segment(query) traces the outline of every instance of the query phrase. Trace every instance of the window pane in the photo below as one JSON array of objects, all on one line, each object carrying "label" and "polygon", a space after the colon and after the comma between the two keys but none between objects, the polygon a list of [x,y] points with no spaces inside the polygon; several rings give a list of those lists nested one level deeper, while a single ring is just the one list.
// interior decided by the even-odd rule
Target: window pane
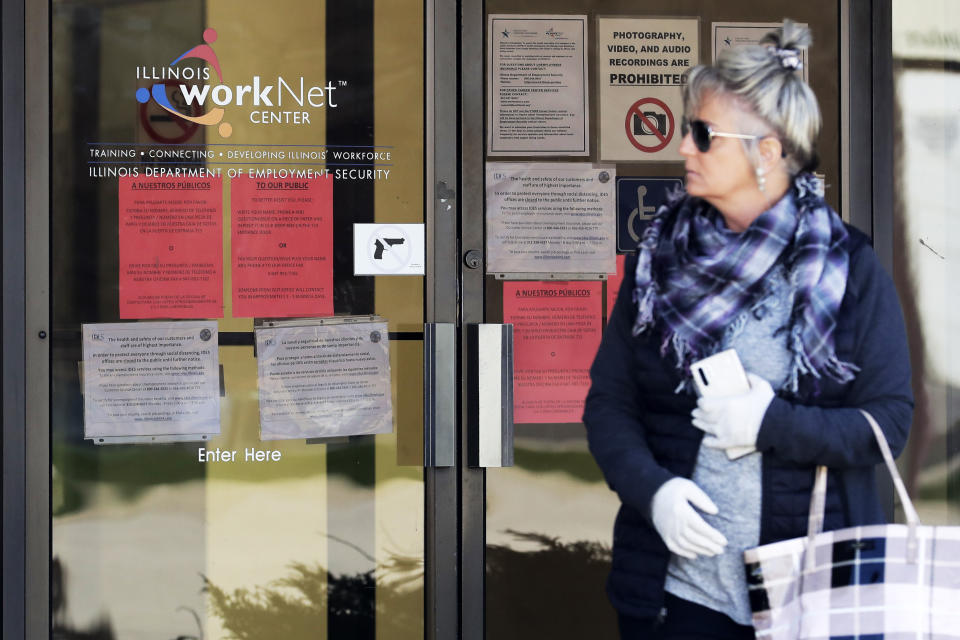
[{"label": "window pane", "polygon": [[897,119],[894,160],[895,186],[895,275],[910,336],[916,409],[908,448],[900,462],[923,523],[930,524],[960,524],[960,307],[957,303],[960,245],[960,203],[956,195],[956,177],[960,171],[960,33],[960,5],[949,0],[893,0],[893,46]]}]

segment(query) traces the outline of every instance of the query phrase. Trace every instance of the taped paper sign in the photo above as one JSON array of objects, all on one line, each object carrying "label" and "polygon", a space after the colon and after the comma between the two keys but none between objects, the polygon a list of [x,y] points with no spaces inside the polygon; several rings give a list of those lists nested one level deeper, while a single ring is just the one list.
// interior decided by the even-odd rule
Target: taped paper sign
[{"label": "taped paper sign", "polygon": [[119,312],[122,319],[171,318],[218,318],[223,316],[222,219],[222,178],[174,178],[170,179],[121,177],[119,181]]},{"label": "taped paper sign", "polygon": [[385,433],[393,430],[388,328],[386,322],[364,322],[358,323],[291,325],[257,328],[255,332],[257,350],[261,440],[318,438]]},{"label": "taped paper sign", "polygon": [[615,167],[583,163],[488,163],[486,181],[487,273],[508,274],[511,279],[545,279],[535,274],[562,274],[569,280],[581,275],[592,278],[614,270],[615,248]]},{"label": "taped paper sign", "polygon": [[232,265],[233,317],[306,317],[333,314],[333,203],[333,177],[327,177],[302,180],[235,178],[231,182],[232,234]]},{"label": "taped paper sign", "polygon": [[681,92],[688,72],[699,61],[699,18],[616,18],[597,19],[600,99],[600,158],[605,161],[665,161],[682,159],[678,151],[682,136],[679,131],[683,109]]},{"label": "taped paper sign", "polygon": [[421,224],[367,223],[355,223],[354,228],[354,275],[425,275],[425,226]]},{"label": "taped paper sign", "polygon": [[554,155],[589,156],[589,99],[587,91],[587,17],[582,15],[490,15],[488,24],[489,46],[487,119],[488,137],[488,154],[493,155]]},{"label": "taped paper sign", "polygon": [[590,381],[589,369],[600,343],[602,327],[601,316],[601,282],[536,282],[528,283],[506,282],[503,291],[503,321],[514,325],[515,373],[514,416],[517,423],[573,423],[580,422]]},{"label": "taped paper sign", "polygon": [[120,438],[177,436],[181,440],[200,440],[220,432],[219,360],[217,322],[154,322],[87,324],[82,325],[84,412],[84,437],[99,443],[115,442]]}]

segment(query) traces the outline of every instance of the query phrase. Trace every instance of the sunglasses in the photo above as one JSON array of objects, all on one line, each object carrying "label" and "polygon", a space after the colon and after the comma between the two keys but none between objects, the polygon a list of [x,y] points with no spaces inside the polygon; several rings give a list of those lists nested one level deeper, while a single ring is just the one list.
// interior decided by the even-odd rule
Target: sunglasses
[{"label": "sunglasses", "polygon": [[720,137],[744,139],[756,139],[761,136],[745,134],[730,133],[715,131],[705,122],[701,120],[688,120],[684,117],[681,121],[681,133],[684,138],[689,131],[692,135],[692,139],[696,147],[701,153],[705,153],[710,150],[711,142],[714,137]]}]

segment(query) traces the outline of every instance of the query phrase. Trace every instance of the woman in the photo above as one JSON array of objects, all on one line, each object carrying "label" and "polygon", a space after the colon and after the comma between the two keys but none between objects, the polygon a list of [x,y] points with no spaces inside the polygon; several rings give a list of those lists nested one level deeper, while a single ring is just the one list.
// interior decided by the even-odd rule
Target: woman
[{"label": "woman", "polygon": [[[634,257],[627,259],[624,281],[591,372],[592,383],[584,415],[591,451],[622,503],[614,528],[613,566],[607,590],[619,616],[622,638],[754,638],[742,559],[743,549],[805,534],[815,465],[829,466],[826,530],[884,521],[874,482],[873,466],[882,460],[871,429],[858,410],[867,409],[879,422],[895,455],[904,447],[912,410],[906,337],[895,289],[862,233],[845,225],[824,201],[811,171],[815,164],[814,142],[820,127],[819,109],[811,90],[795,73],[810,32],[788,21],[760,45],[727,50],[715,66],[692,69],[684,95],[685,117],[680,151],[685,158],[686,192],[676,194],[651,222]],[[749,376],[750,391],[741,395],[697,400],[691,385],[690,363],[726,348],[735,348]],[[753,452],[733,460],[726,452],[745,448]]]}]

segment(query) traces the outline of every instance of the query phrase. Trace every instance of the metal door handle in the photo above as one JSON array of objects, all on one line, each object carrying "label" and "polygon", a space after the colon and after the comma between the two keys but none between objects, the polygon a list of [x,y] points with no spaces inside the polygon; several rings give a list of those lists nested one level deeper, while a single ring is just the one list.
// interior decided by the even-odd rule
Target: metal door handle
[{"label": "metal door handle", "polygon": [[456,348],[456,329],[453,323],[425,323],[424,328],[424,467],[455,467],[456,453]]},{"label": "metal door handle", "polygon": [[508,467],[513,465],[514,452],[513,443],[513,324],[469,324],[468,329],[468,413],[469,419],[468,460],[471,467]]}]

